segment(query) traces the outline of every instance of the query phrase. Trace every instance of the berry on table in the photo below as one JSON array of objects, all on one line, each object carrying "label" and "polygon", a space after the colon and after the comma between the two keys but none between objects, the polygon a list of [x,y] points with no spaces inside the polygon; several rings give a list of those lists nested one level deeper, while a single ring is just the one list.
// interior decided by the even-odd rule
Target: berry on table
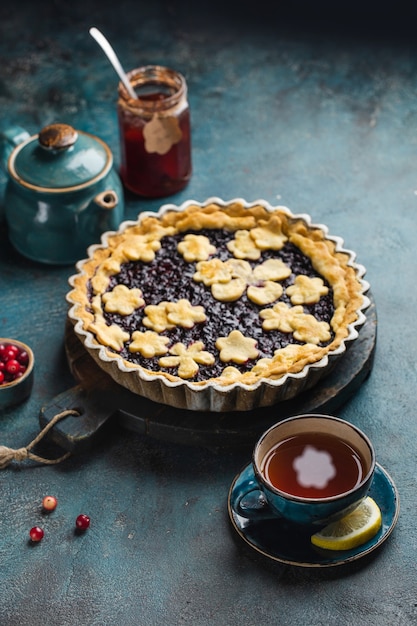
[{"label": "berry on table", "polygon": [[54,510],[56,507],[58,502],[56,497],[48,495],[43,498],[42,502],[42,506],[44,510],[49,512]]},{"label": "berry on table", "polygon": [[41,541],[44,536],[44,532],[42,528],[35,526],[29,531],[29,535],[32,542],[37,542]]},{"label": "berry on table", "polygon": [[76,519],[76,528],[81,531],[84,531],[88,529],[90,525],[90,518],[89,516],[84,514],[80,514]]}]

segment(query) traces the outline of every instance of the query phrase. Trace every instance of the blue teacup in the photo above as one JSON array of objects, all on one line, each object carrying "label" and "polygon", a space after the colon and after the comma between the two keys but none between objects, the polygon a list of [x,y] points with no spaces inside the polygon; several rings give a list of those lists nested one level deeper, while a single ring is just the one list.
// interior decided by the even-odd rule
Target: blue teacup
[{"label": "blue teacup", "polygon": [[231,504],[234,511],[242,517],[254,520],[282,517],[290,522],[314,527],[323,526],[344,516],[354,509],[366,496],[372,481],[375,467],[375,453],[370,440],[359,428],[339,418],[325,415],[308,414],[289,418],[274,425],[261,436],[255,446],[252,461],[252,474],[233,491]]}]

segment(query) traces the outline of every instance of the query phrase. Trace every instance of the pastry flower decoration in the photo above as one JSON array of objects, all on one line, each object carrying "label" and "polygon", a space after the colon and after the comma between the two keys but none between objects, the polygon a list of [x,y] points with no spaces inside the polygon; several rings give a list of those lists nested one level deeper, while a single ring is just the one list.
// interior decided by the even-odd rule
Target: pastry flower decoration
[{"label": "pastry flower decoration", "polygon": [[122,328],[115,324],[107,325],[103,316],[99,294],[92,299],[92,307],[94,314],[94,321],[89,324],[89,330],[95,333],[99,342],[110,347],[116,351],[121,351],[125,343],[130,337],[129,333],[125,332]]},{"label": "pastry flower decoration", "polygon": [[143,300],[141,290],[137,288],[130,289],[124,285],[120,284],[115,286],[112,291],[103,294],[102,298],[104,305],[104,309],[106,312],[115,313],[125,316],[132,314],[136,308],[142,307],[145,303],[144,298]]},{"label": "pastry flower decoration", "polygon": [[92,277],[91,282],[94,293],[101,293],[107,289],[109,282],[111,276],[116,274],[120,272],[121,265],[119,261],[113,258],[109,258],[104,261],[99,267],[95,275]]},{"label": "pastry flower decoration", "polygon": [[231,265],[226,262],[221,261],[219,258],[214,258],[208,261],[203,261],[196,264],[197,271],[192,278],[197,282],[203,282],[205,286],[210,286],[216,283],[229,283],[233,277]]},{"label": "pastry flower decoration", "polygon": [[324,285],[324,283],[322,279],[318,277],[313,278],[303,275],[298,275],[295,279],[294,284],[286,289],[286,294],[290,297],[292,304],[296,305],[307,304],[314,304],[319,302],[320,298],[328,293],[328,287]]},{"label": "pastry flower decoration", "polygon": [[199,368],[199,364],[208,365],[212,365],[215,360],[214,356],[210,353],[204,350],[204,344],[200,340],[191,344],[187,347],[182,343],[175,343],[169,350],[170,356],[162,357],[158,360],[161,368],[169,368],[178,367],[178,375],[185,380],[193,377],[198,373]]},{"label": "pastry flower decoration", "polygon": [[134,331],[132,334],[132,341],[129,347],[129,351],[133,353],[139,352],[144,358],[151,358],[165,354],[168,352],[167,344],[169,343],[169,338],[152,331]]},{"label": "pastry flower decoration", "polygon": [[145,309],[145,316],[143,320],[144,326],[153,330],[158,333],[174,328],[176,326],[180,326],[186,328],[192,328],[195,323],[206,321],[206,315],[202,306],[192,306],[188,300],[181,299],[175,303],[164,301],[156,305],[148,305]]},{"label": "pastry flower decoration", "polygon": [[236,259],[229,259],[224,262],[216,258],[208,261],[202,261],[197,264],[197,271],[193,277],[195,281],[202,282],[207,286],[211,286],[211,291],[214,298],[219,301],[225,302],[238,300],[246,291],[249,299],[255,303],[261,305],[270,304],[281,297],[283,289],[277,281],[283,280],[291,275],[291,270],[281,259],[270,259],[252,269],[248,261]]},{"label": "pastry flower decoration", "polygon": [[180,253],[187,262],[205,261],[216,252],[216,248],[211,244],[209,239],[203,235],[187,234],[182,241],[178,244],[177,248]]},{"label": "pastry flower decoration", "polygon": [[112,256],[103,260],[103,262],[98,265],[97,270],[91,281],[94,293],[102,293],[107,289],[110,277],[119,273],[123,262],[130,261],[142,261],[146,263],[152,262],[155,258],[155,254],[161,247],[160,240],[167,235],[173,234],[174,230],[172,226],[163,227],[159,225],[157,220],[150,218],[148,221],[148,227],[145,233],[138,233],[136,227],[127,228],[125,232],[125,239],[120,243],[116,243]]},{"label": "pastry flower decoration", "polygon": [[155,257],[155,253],[160,250],[161,246],[160,240],[165,236],[173,234],[174,230],[172,226],[161,226],[155,218],[149,218],[144,221],[145,225],[142,232],[138,232],[138,226],[133,226],[125,230],[125,238],[116,248],[113,256],[122,262],[129,261],[142,261],[146,263],[152,262]]},{"label": "pastry flower decoration", "polygon": [[255,242],[257,247],[261,250],[268,250],[266,249],[278,250],[282,249],[288,238],[282,231],[282,220],[278,215],[274,215],[268,220],[259,220],[259,227],[253,228],[250,232],[250,236]]},{"label": "pastry flower decoration", "polygon": [[259,353],[258,349],[256,347],[257,341],[251,338],[247,338],[238,330],[232,330],[227,337],[219,337],[216,342],[216,346],[220,353],[220,360],[224,362],[230,362],[230,361],[241,364],[258,357]]},{"label": "pastry flower decoration", "polygon": [[148,305],[145,309],[145,316],[143,319],[143,325],[153,330],[157,333],[172,329],[175,325],[169,322],[168,317],[168,312],[166,308],[169,302],[163,301],[156,305]]},{"label": "pastry flower decoration", "polygon": [[192,328],[195,323],[200,323],[206,320],[206,317],[203,306],[194,306],[186,299],[181,299],[175,303],[171,302],[166,305],[167,315],[168,321],[176,326],[180,326],[186,328]]},{"label": "pastry flower decoration", "polygon": [[227,243],[227,247],[237,259],[243,259],[258,260],[261,255],[261,250],[257,246],[254,240],[251,238],[250,231],[244,230],[237,230],[235,234],[235,239]]},{"label": "pastry flower decoration", "polygon": [[318,321],[313,315],[305,314],[302,305],[291,307],[282,302],[278,302],[271,309],[263,309],[260,313],[260,317],[264,320],[262,326],[264,330],[278,330],[285,333],[293,333],[294,338],[299,341],[306,343],[311,343],[316,345],[330,340],[331,336],[329,323],[322,321]]},{"label": "pastry flower decoration", "polygon": [[230,241],[227,245],[228,249],[233,253],[236,258],[243,259],[258,260],[261,255],[261,251],[270,249],[275,250],[281,250],[288,238],[282,231],[282,222],[279,216],[272,216],[267,220],[259,220],[259,226],[249,230],[240,230],[236,231],[234,240]]},{"label": "pastry flower decoration", "polygon": [[100,343],[106,346],[107,345],[116,351],[121,351],[125,343],[130,337],[129,333],[125,332],[118,326],[114,324],[109,326],[106,324],[104,319],[98,319],[89,325],[89,330],[95,333]]},{"label": "pastry flower decoration", "polygon": [[[138,235],[132,234],[122,243],[122,253],[125,260],[136,261],[151,262],[155,259],[155,254],[161,247],[160,241],[156,239],[151,239],[145,235]],[[115,254],[117,257],[117,249]]]}]

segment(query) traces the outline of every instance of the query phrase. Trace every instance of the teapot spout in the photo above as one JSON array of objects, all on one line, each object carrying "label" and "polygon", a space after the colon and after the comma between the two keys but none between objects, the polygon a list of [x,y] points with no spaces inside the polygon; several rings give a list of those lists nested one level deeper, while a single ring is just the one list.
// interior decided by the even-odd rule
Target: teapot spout
[{"label": "teapot spout", "polygon": [[100,208],[109,210],[110,209],[114,209],[119,203],[119,199],[116,191],[112,190],[106,190],[96,195],[94,199],[95,204],[99,206]]}]

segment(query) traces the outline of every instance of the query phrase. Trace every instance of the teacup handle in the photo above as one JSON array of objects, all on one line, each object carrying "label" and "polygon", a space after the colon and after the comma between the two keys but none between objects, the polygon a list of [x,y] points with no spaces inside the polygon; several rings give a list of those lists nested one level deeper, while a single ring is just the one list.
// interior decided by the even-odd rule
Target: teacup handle
[{"label": "teacup handle", "polygon": [[242,517],[253,520],[265,520],[280,517],[269,505],[252,468],[247,471],[245,478],[237,482],[232,490],[230,501],[233,511]]}]

